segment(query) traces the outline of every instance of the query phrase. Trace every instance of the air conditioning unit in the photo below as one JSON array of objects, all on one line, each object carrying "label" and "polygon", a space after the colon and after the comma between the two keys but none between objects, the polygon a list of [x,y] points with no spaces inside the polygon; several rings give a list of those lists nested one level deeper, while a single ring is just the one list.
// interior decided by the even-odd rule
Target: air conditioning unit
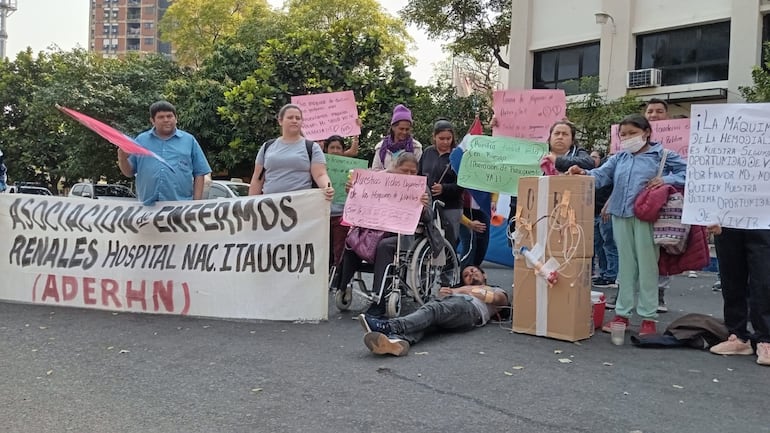
[{"label": "air conditioning unit", "polygon": [[627,88],[630,89],[650,87],[661,86],[661,69],[650,68],[648,69],[632,70],[627,72]]}]

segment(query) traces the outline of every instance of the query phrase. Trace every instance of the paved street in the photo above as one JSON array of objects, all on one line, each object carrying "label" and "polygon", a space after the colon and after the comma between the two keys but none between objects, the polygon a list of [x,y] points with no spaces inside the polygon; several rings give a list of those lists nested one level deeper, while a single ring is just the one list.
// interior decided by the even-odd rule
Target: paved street
[{"label": "paved street", "polygon": [[[577,344],[509,333],[510,324],[492,325],[465,334],[435,336],[413,347],[407,358],[371,356],[362,343],[363,332],[351,313],[339,314],[331,303],[328,323],[312,324],[240,322],[106,312],[0,303],[0,432],[527,432],[769,432],[770,368],[755,365],[755,357],[726,358],[691,349],[643,349],[612,346],[606,333]],[[715,275],[703,273],[696,279],[675,277],[667,300],[672,312],[662,315],[660,328],[684,312],[702,312],[721,316],[721,294],[710,291]],[[511,270],[489,267],[490,281],[510,288]]]}]

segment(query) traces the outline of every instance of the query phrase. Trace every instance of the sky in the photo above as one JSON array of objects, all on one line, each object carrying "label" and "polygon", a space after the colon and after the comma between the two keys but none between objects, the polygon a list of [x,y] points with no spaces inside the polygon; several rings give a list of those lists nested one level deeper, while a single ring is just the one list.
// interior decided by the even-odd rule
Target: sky
[{"label": "sky", "polygon": [[[77,47],[88,48],[89,0],[17,0],[18,8],[7,20],[8,41],[6,47],[6,52],[9,58],[14,58],[17,53],[31,47],[34,52],[43,51],[54,44],[65,51]],[[410,54],[417,59],[417,64],[410,69],[413,77],[420,84],[428,84],[433,74],[433,64],[442,60],[447,56],[441,51],[441,42],[429,41],[424,33],[413,27],[409,27],[408,31],[416,42]],[[394,15],[407,4],[408,0],[378,0],[388,12]],[[268,0],[274,7],[281,7],[283,0]]]}]

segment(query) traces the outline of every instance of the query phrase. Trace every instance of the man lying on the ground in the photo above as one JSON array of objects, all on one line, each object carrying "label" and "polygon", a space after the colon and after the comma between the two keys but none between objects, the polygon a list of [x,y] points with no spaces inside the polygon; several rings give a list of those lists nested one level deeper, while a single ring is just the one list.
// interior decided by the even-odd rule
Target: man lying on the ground
[{"label": "man lying on the ground", "polygon": [[389,354],[397,356],[407,355],[410,346],[421,340],[425,334],[441,330],[454,331],[466,331],[485,325],[491,317],[510,305],[507,293],[500,288],[487,285],[485,272],[479,266],[469,265],[462,270],[463,286],[455,288],[442,287],[439,292],[440,298],[427,303],[409,315],[388,320],[381,320],[364,314],[358,315],[359,321],[367,333],[364,338],[365,345],[375,354]]}]

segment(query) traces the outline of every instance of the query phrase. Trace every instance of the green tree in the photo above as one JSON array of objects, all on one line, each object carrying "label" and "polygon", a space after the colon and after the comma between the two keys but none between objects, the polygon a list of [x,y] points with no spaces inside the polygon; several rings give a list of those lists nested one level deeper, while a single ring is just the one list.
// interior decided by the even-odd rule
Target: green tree
[{"label": "green tree", "polygon": [[359,105],[359,112],[363,121],[362,144],[364,149],[370,149],[384,131],[389,113],[395,103],[408,103],[415,95],[415,86],[402,61],[396,60],[384,65],[378,60],[383,50],[377,35],[343,20],[333,24],[329,30],[303,29],[266,42],[257,59],[258,69],[225,93],[225,104],[218,110],[224,119],[234,127],[234,137],[227,147],[235,154],[251,163],[261,143],[279,133],[275,117],[278,109],[295,95],[353,90]]},{"label": "green tree", "polygon": [[179,62],[186,65],[199,65],[202,60],[212,53],[214,47],[219,41],[235,34],[246,18],[256,15],[262,17],[269,16],[272,12],[266,0],[174,0],[163,15],[159,25],[160,34],[163,40],[171,43],[175,51],[175,55]]},{"label": "green tree", "polygon": [[[567,118],[576,125],[578,138],[581,146],[590,151],[594,149],[608,151],[610,139],[610,129],[612,124],[617,123],[629,114],[638,113],[641,107],[639,99],[632,95],[627,95],[614,100],[608,100],[604,94],[596,91],[582,95],[578,99],[567,103]],[[590,88],[599,87],[591,82],[594,78],[589,78],[582,81],[579,87]]]},{"label": "green tree", "polygon": [[367,30],[367,33],[377,38],[382,46],[382,55],[388,58],[399,58],[411,61],[406,55],[408,44],[413,42],[402,20],[388,14],[376,0],[287,0],[288,11],[287,16],[289,22],[300,28],[305,27],[320,30],[330,30],[338,23],[347,21],[349,26],[356,26]]},{"label": "green tree", "polygon": [[410,0],[405,8],[400,11],[401,16],[408,22],[426,31],[430,38],[449,41],[448,47],[453,54],[465,54],[477,60],[482,60],[491,53],[500,66],[507,69],[509,65],[504,56],[503,48],[509,44],[511,17],[511,0],[480,0],[476,1],[458,0]]},{"label": "green tree", "polygon": [[109,59],[81,50],[68,52],[39,53],[35,58],[30,52],[20,54],[15,61],[4,63],[3,84],[19,87],[0,90],[0,100],[9,114],[6,119],[11,127],[0,130],[0,139],[12,169],[9,175],[15,180],[36,180],[54,184],[61,175],[71,180],[82,178],[98,179],[101,174],[113,180],[122,179],[115,164],[116,156],[114,147],[87,129],[58,112],[54,105],[58,104],[77,110],[114,126],[131,136],[149,126],[148,105],[161,97],[163,84],[178,73],[177,67],[169,61],[160,57]]},{"label": "green tree", "polygon": [[[739,87],[739,91],[744,99],[748,102],[770,102],[770,71],[770,61],[764,62],[764,67],[756,66],[752,69],[752,78],[753,84],[750,86],[743,86]],[[770,43],[764,43],[764,54],[763,59],[770,59]]]}]

